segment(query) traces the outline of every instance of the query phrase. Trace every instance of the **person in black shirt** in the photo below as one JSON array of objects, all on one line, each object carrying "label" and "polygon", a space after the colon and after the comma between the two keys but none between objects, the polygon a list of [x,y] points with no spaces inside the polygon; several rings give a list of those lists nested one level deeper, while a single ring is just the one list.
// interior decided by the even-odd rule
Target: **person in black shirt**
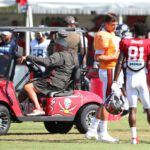
[{"label": "person in black shirt", "polygon": [[12,33],[8,31],[3,31],[1,34],[0,50],[0,55],[6,55],[4,54],[9,55],[15,55],[17,53],[17,49],[18,47],[16,43],[12,38]]},{"label": "person in black shirt", "polygon": [[[15,57],[18,53],[18,46],[14,40],[13,40],[12,36],[13,36],[12,32],[8,31],[4,31],[2,32],[1,33],[0,51],[0,55],[9,55],[13,57],[11,58],[15,58]],[[11,76],[10,78],[11,82],[14,78],[15,73],[15,69],[16,63],[14,63]]]}]

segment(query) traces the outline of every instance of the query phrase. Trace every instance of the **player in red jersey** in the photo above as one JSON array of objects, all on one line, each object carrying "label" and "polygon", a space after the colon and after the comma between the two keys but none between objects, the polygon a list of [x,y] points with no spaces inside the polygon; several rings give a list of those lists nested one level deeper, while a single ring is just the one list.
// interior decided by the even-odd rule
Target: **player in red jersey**
[{"label": "player in red jersey", "polygon": [[140,99],[147,115],[147,120],[150,125],[150,97],[146,78],[147,70],[147,63],[150,58],[150,39],[146,39],[147,28],[145,24],[143,23],[138,23],[134,25],[134,37],[130,39],[123,39],[120,43],[120,53],[119,58],[117,64],[115,68],[115,72],[114,81],[112,85],[112,89],[114,92],[118,92],[117,88],[117,84],[116,82],[117,80],[122,67],[122,64],[125,58],[125,60],[127,65],[126,74],[126,80],[127,78],[126,84],[127,96],[129,103],[129,120],[128,118],[130,129],[131,127],[131,137],[132,135],[131,143],[134,144],[138,144],[137,131],[136,126],[136,122],[137,102],[139,97]]}]

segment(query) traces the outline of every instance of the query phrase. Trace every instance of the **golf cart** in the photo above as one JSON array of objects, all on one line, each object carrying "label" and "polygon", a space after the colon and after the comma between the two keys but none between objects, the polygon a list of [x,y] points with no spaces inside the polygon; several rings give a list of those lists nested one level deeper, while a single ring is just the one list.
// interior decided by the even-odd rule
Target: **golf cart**
[{"label": "golf cart", "polygon": [[[40,67],[34,62],[29,59],[26,63],[26,67],[28,68],[28,72],[24,76],[20,76],[20,80],[16,87],[11,79],[13,74],[13,70],[16,65],[15,57],[7,55],[0,55],[0,67],[1,65],[0,72],[0,135],[7,134],[11,123],[14,122],[18,123],[28,121],[43,122],[45,127],[49,133],[67,133],[71,129],[74,124],[80,133],[86,133],[87,129],[91,122],[91,118],[94,116],[97,109],[100,104],[102,104],[102,99],[97,95],[91,92],[87,91],[79,90],[75,90],[74,87],[75,82],[80,79],[82,68],[73,68],[72,76],[69,82],[63,90],[59,91],[54,91],[47,94],[49,95],[39,95],[39,100],[40,104],[45,112],[45,116],[26,116],[26,114],[32,112],[33,106],[30,100],[21,103],[17,97],[18,93],[17,87],[24,82],[25,78],[32,72],[41,72]],[[49,27],[45,28],[35,27],[25,28],[27,27],[0,27],[0,30],[6,30],[16,32],[23,32],[30,31],[34,32],[42,30],[54,31],[58,31],[60,29],[59,27],[55,28]],[[80,29],[74,28],[76,29],[71,29],[72,31],[81,32],[85,31]],[[71,31],[67,28],[62,28],[67,31]]]}]

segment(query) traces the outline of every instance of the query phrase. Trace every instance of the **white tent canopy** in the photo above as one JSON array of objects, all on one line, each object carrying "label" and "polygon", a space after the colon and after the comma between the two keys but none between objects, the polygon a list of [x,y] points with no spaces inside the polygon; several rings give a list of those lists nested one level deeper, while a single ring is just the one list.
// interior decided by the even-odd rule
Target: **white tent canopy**
[{"label": "white tent canopy", "polygon": [[[120,15],[150,15],[150,8],[149,10],[150,5],[150,1],[148,0],[28,0],[29,7],[30,6],[31,6],[33,13],[40,13],[63,14],[91,14],[91,12],[95,12],[97,14],[105,14],[108,12],[114,12]],[[11,6],[16,4],[16,0],[0,0],[0,7],[4,7]]]},{"label": "white tent canopy", "polygon": [[[26,25],[29,26],[33,26],[33,24],[32,13],[36,13],[55,14],[89,14],[89,15],[93,12],[101,15],[105,14],[109,12],[114,12],[120,16],[119,18],[120,22],[119,20],[120,24],[122,21],[122,15],[150,15],[150,8],[149,10],[150,4],[150,0],[28,0],[28,8],[26,21]],[[0,0],[0,7],[9,6],[11,6],[16,4],[16,0]],[[26,33],[26,38],[29,39],[29,33]],[[26,48],[28,49],[29,45],[29,43],[25,43],[27,44]],[[29,52],[29,50],[28,50],[27,51],[27,55]]]},{"label": "white tent canopy", "polygon": [[58,0],[28,0],[28,4],[32,7],[33,13],[44,13],[59,14],[63,13],[64,14],[90,14],[94,11],[97,14],[105,14],[108,12],[114,12],[120,15],[150,15],[150,8],[149,10],[150,5],[150,1],[148,0],[84,0],[86,1],[82,0]]}]

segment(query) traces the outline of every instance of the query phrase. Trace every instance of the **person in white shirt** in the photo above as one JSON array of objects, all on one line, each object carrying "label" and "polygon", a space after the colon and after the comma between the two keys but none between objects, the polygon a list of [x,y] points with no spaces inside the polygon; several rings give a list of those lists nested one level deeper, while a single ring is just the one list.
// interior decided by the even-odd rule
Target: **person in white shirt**
[{"label": "person in white shirt", "polygon": [[50,39],[46,39],[45,34],[41,32],[36,32],[35,35],[35,39],[31,41],[30,45],[31,49],[31,54],[32,56],[43,57],[47,57],[48,55],[48,51],[47,49],[50,43]]},{"label": "person in white shirt", "polygon": [[[31,51],[31,56],[35,56],[44,58],[49,56],[49,54],[48,47],[51,41],[50,39],[46,39],[45,33],[43,32],[36,32],[35,35],[35,39],[31,41],[30,46],[31,50],[30,53]],[[43,68],[42,66],[41,69],[44,73],[45,69],[44,66]],[[36,75],[35,76],[36,78]]]}]

